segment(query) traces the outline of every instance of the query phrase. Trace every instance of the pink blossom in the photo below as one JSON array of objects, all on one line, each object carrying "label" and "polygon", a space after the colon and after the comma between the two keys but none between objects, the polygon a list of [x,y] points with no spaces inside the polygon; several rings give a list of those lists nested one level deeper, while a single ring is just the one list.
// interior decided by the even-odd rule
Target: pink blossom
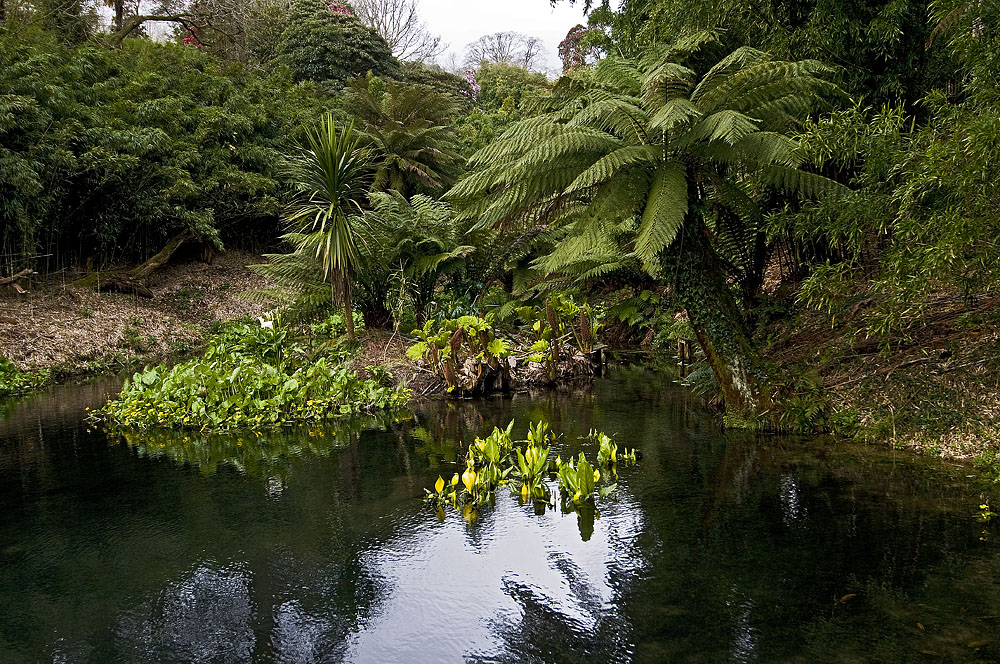
[{"label": "pink blossom", "polygon": [[464,69],[464,75],[469,87],[469,91],[463,90],[461,91],[464,95],[469,97],[474,101],[476,101],[481,88],[476,79],[475,70],[471,68]]},{"label": "pink blossom", "polygon": [[200,40],[192,29],[188,28],[181,42],[185,45],[192,45],[200,49],[203,45]]},{"label": "pink blossom", "polygon": [[353,16],[353,12],[345,5],[332,0],[326,4],[326,5],[329,10],[335,13],[349,16]]}]

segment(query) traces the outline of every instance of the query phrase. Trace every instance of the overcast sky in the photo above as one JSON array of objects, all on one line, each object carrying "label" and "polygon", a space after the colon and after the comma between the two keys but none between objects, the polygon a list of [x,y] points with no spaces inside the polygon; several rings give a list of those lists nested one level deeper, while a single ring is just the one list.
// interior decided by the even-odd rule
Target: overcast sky
[{"label": "overcast sky", "polygon": [[441,36],[443,42],[449,44],[448,51],[440,60],[445,65],[449,52],[454,52],[460,61],[464,55],[466,45],[484,35],[495,32],[514,31],[542,39],[545,45],[546,68],[561,70],[561,64],[557,53],[558,45],[573,26],[586,22],[580,1],[572,7],[565,0],[552,8],[547,0],[419,0],[420,12],[431,33]]}]

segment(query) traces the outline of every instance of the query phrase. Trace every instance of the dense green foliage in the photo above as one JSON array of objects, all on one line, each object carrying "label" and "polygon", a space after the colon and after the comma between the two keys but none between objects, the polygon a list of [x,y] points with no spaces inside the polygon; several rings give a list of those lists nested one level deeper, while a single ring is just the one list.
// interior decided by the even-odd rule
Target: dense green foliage
[{"label": "dense green foliage", "polygon": [[538,94],[544,94],[550,85],[544,75],[513,65],[498,63],[484,63],[471,74],[479,89],[472,108],[455,120],[463,152],[468,155],[495,141],[509,126],[525,117],[522,105]]},{"label": "dense green foliage", "polygon": [[419,340],[407,351],[412,360],[424,359],[432,369],[442,377],[450,392],[462,386],[458,373],[469,360],[477,365],[476,376],[481,376],[489,372],[506,375],[509,370],[505,359],[510,355],[510,344],[498,335],[492,317],[463,316],[459,318],[440,321],[428,320],[423,327],[413,331]]},{"label": "dense green foliage", "polygon": [[353,15],[333,11],[321,0],[295,0],[284,21],[285,26],[277,45],[278,60],[290,69],[296,81],[310,80],[321,83],[335,90],[349,78],[369,73],[395,75],[399,73],[399,65],[385,40]]},{"label": "dense green foliage", "polygon": [[[477,248],[467,244],[448,204],[420,194],[407,199],[396,191],[369,193],[368,208],[363,215],[351,218],[352,228],[356,229],[360,260],[352,268],[352,297],[370,327],[384,327],[392,323],[408,332],[424,319],[425,311],[438,287],[447,276],[456,278],[467,273],[467,256]],[[322,309],[330,300],[330,283],[325,280],[314,250],[309,248],[305,234],[293,232],[285,236],[291,244],[302,248],[287,254],[267,254],[268,264],[253,267],[274,281],[276,285],[260,294],[286,301],[297,312],[308,315]]]},{"label": "dense green foliage", "polygon": [[819,59],[841,69],[841,85],[852,94],[863,95],[877,104],[892,99],[914,104],[929,90],[952,79],[954,65],[945,49],[925,49],[933,29],[928,10],[931,4],[925,0],[823,0],[811,2],[724,0],[710,4],[693,0],[624,0],[615,11],[609,2],[594,2],[589,43],[598,46],[606,53],[635,57],[654,44],[669,43],[699,30],[719,31],[730,48],[747,45],[767,51],[783,59]]},{"label": "dense green foliage", "polygon": [[121,52],[88,46],[70,48],[44,39],[26,40],[0,34],[0,250],[7,264],[20,269],[33,254],[51,254],[50,267],[92,260],[103,263],[137,259],[156,252],[169,237],[184,229],[216,245],[224,240],[274,237],[283,190],[275,166],[305,118],[314,117],[320,102],[308,86],[295,86],[278,74],[266,78],[192,48],[128,40]]},{"label": "dense green foliage", "polygon": [[111,424],[133,429],[184,428],[213,431],[248,429],[319,422],[351,415],[401,407],[409,398],[405,388],[384,386],[373,380],[363,380],[340,365],[336,358],[319,354],[293,338],[291,330],[273,320],[262,324],[233,322],[212,338],[201,357],[171,367],[161,365],[136,373],[125,385],[120,395],[102,409],[101,414]]},{"label": "dense green foliage", "polygon": [[1000,229],[995,212],[1000,200],[1000,114],[997,110],[1000,88],[993,70],[1000,37],[987,29],[976,30],[978,22],[995,20],[1000,12],[972,3],[943,3],[938,16],[942,42],[950,35],[954,54],[967,63],[966,94],[957,100],[941,90],[927,95],[922,102],[928,119],[918,123],[900,106],[870,107],[859,105],[814,121],[805,129],[804,146],[815,166],[838,174],[853,185],[854,192],[842,200],[796,210],[772,218],[772,233],[789,234],[813,249],[816,267],[799,292],[800,301],[842,320],[851,306],[865,298],[875,304],[860,318],[863,331],[888,346],[929,314],[928,307],[933,293],[955,293],[969,304],[1000,287],[1000,273],[995,242]]}]

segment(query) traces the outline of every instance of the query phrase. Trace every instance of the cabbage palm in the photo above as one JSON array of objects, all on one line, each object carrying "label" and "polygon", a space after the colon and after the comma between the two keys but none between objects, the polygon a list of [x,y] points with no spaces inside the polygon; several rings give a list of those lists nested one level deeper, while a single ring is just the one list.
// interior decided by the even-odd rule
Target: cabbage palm
[{"label": "cabbage palm", "polygon": [[359,225],[364,223],[359,203],[366,195],[368,178],[371,168],[371,160],[368,152],[359,148],[359,140],[351,125],[338,128],[331,115],[326,115],[316,128],[306,131],[306,141],[299,153],[289,160],[289,174],[294,185],[302,194],[284,217],[293,230],[282,237],[295,246],[297,254],[307,254],[319,260],[324,280],[330,280],[331,301],[336,305],[338,299],[343,306],[348,337],[354,337],[352,292],[353,276],[361,260],[358,244]]},{"label": "cabbage palm", "polygon": [[[455,186],[448,196],[480,225],[562,225],[566,234],[551,254],[537,263],[550,272],[591,257],[612,256],[616,245],[648,274],[674,286],[714,371],[729,411],[746,417],[761,412],[770,400],[762,381],[762,361],[750,342],[740,310],[728,285],[716,247],[715,209],[723,208],[739,218],[755,208],[750,186],[768,185],[797,194],[815,196],[840,190],[836,183],[801,169],[803,158],[790,132],[796,121],[837,88],[820,77],[829,70],[816,61],[784,62],[752,48],[740,48],[700,73],[693,64],[718,44],[711,35],[699,35],[681,44],[654,52],[639,61],[608,57],[593,68],[580,68],[558,81],[551,96],[540,101],[541,114],[518,123],[469,160],[474,172]],[[612,263],[622,266],[620,255]]]}]

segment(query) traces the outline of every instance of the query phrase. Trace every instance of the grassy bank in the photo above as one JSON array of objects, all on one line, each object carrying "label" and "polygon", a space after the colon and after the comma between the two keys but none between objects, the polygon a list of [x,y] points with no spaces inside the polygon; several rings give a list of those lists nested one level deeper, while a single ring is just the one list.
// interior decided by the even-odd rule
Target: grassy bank
[{"label": "grassy bank", "polygon": [[1000,300],[991,297],[972,304],[959,297],[941,294],[927,304],[927,314],[919,324],[886,344],[863,336],[854,323],[868,303],[862,303],[838,321],[818,312],[802,312],[770,325],[769,358],[798,375],[818,376],[830,406],[837,414],[835,430],[840,434],[953,459],[972,460],[997,470],[1000,459]]}]

